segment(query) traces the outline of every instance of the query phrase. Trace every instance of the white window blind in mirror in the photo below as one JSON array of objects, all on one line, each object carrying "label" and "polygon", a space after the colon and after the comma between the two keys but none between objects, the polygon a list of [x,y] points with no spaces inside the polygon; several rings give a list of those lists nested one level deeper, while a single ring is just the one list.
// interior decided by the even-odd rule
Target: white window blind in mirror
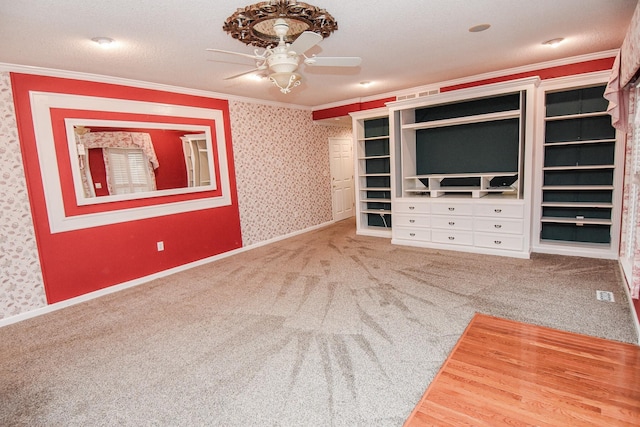
[{"label": "white window blind in mirror", "polygon": [[110,194],[124,194],[151,191],[154,189],[149,174],[148,161],[141,149],[130,149],[108,148],[106,150],[108,161],[108,181]]}]

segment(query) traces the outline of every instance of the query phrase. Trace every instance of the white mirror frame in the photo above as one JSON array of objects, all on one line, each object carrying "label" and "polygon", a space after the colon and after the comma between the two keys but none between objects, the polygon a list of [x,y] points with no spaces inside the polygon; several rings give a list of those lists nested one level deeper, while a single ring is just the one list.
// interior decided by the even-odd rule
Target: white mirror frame
[{"label": "white mirror frame", "polygon": [[[51,233],[56,233],[191,211],[231,205],[231,195],[223,111],[196,107],[67,94],[30,91],[31,109],[38,156]],[[68,109],[120,113],[142,114],[160,116],[181,117],[213,120],[215,124],[215,129],[205,126],[200,130],[210,135],[215,134],[215,142],[220,180],[218,187],[221,191],[221,196],[195,198],[185,201],[164,203],[159,198],[159,203],[145,206],[77,215],[69,215],[65,212],[62,191],[62,186],[56,154],[50,109]],[[169,190],[165,193],[155,192],[145,195],[149,197],[172,194],[185,194],[211,191],[211,187],[199,187]],[[76,202],[81,207],[81,200],[88,200],[83,196],[79,199],[77,193],[78,186],[76,180],[80,179],[78,162],[72,162],[72,174],[75,182]],[[77,159],[76,141],[69,150],[71,159]],[[175,129],[177,125],[196,130],[199,126],[171,123],[169,127]],[[150,128],[155,122],[140,122],[141,126]],[[73,120],[65,119],[67,134]],[[87,125],[91,120],[78,119],[79,124]],[[112,196],[118,200],[126,200],[132,197]],[[106,203],[105,197],[100,197],[96,203]]]}]

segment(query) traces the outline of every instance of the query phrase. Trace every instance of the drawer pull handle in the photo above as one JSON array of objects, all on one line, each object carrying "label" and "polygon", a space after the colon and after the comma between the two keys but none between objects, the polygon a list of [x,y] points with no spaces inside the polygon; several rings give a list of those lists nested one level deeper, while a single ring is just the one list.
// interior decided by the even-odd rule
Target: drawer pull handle
[{"label": "drawer pull handle", "polygon": [[493,242],[497,245],[500,245],[502,242],[500,240],[496,240]]},{"label": "drawer pull handle", "polygon": [[503,226],[499,224],[495,224],[494,227],[497,229],[499,229]]},{"label": "drawer pull handle", "polygon": [[416,208],[413,206],[409,206],[409,210],[413,210]]},{"label": "drawer pull handle", "polygon": [[450,211],[454,211],[455,209],[455,207],[449,207],[448,210]]},{"label": "drawer pull handle", "polygon": [[415,235],[415,233],[410,233],[409,235],[412,237],[416,236]]},{"label": "drawer pull handle", "polygon": [[409,222],[411,223],[415,223],[415,220],[414,219],[410,219]]},{"label": "drawer pull handle", "polygon": [[455,237],[453,236],[449,236],[448,239],[451,240],[455,240]]},{"label": "drawer pull handle", "polygon": [[499,209],[498,208],[494,209],[494,212],[497,213],[501,213],[502,211],[502,209]]},{"label": "drawer pull handle", "polygon": [[455,225],[455,222],[451,221],[447,223],[451,226]]}]

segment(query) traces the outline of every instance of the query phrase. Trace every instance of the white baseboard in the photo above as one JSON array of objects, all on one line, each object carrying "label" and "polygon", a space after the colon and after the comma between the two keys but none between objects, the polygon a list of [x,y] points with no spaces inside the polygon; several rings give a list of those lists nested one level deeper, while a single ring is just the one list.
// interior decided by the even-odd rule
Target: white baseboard
[{"label": "white baseboard", "polygon": [[156,279],[164,277],[199,266],[203,265],[247,251],[325,227],[334,223],[333,220],[304,229],[236,249],[227,252],[162,271],[115,285],[66,300],[5,318],[0,319],[0,327],[2,327],[52,312],[126,289],[143,284]]}]

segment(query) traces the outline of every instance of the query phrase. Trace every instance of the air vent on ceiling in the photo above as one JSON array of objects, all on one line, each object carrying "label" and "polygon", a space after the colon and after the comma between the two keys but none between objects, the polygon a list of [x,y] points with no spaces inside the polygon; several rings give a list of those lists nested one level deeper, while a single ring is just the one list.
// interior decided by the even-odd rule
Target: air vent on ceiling
[{"label": "air vent on ceiling", "polygon": [[430,96],[435,95],[440,93],[440,91],[438,87],[437,89],[427,90],[429,91],[420,92],[416,94],[412,94],[397,96],[396,99],[398,101],[420,97]]},{"label": "air vent on ceiling", "polygon": [[434,89],[432,90],[427,91],[423,92],[420,92],[418,95],[419,97],[435,95],[439,93],[439,89]]}]

